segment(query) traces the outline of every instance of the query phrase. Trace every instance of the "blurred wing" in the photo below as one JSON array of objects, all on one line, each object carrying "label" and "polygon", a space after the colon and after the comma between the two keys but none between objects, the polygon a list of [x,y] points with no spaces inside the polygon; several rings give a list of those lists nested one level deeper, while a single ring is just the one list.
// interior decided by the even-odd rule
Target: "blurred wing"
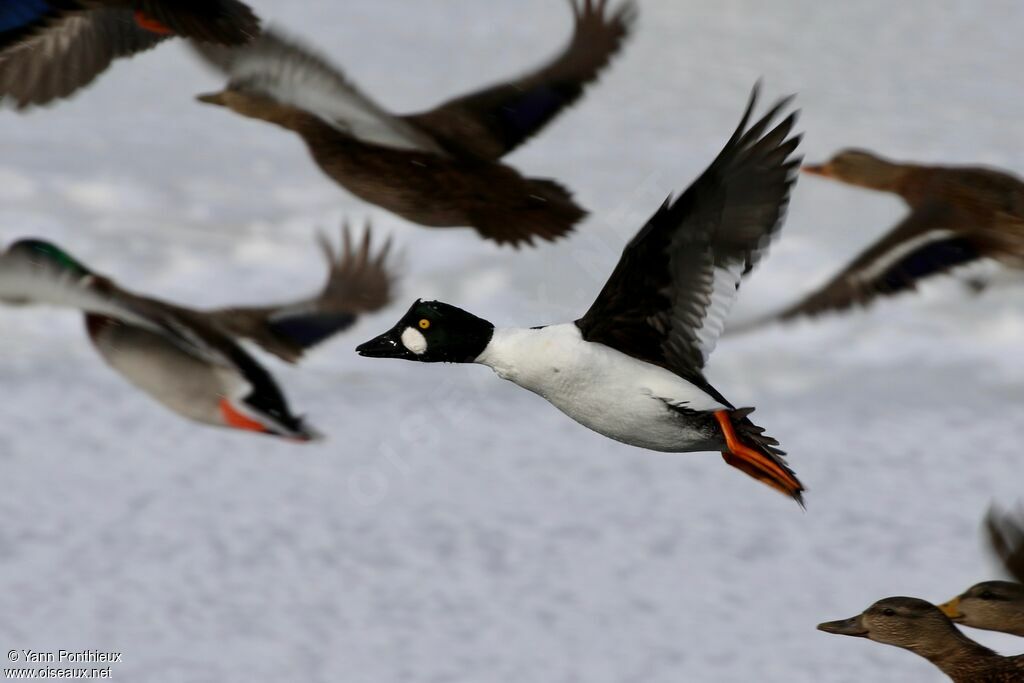
[{"label": "blurred wing", "polygon": [[249,42],[260,33],[260,22],[249,6],[237,0],[134,0],[133,6],[147,18],[155,21],[171,30],[175,34],[199,41],[227,45],[241,45]]},{"label": "blurred wing", "polygon": [[866,250],[842,271],[822,287],[796,304],[772,317],[781,321],[804,316],[812,317],[828,312],[843,311],[859,305],[866,306],[877,298],[915,290],[920,281],[944,273],[982,258],[983,254],[974,240],[954,230],[955,226],[951,221],[953,214],[945,204],[933,203],[918,207],[887,235]]},{"label": "blurred wing", "polygon": [[144,30],[136,25],[131,9],[102,8],[85,12],[71,12],[52,19],[39,31],[0,54],[0,101],[11,98],[19,108],[45,104],[57,99],[66,97],[88,84],[109,67],[113,60],[151,48],[167,37]]},{"label": "blurred wing", "polygon": [[607,0],[570,0],[575,18],[575,29],[571,41],[557,57],[545,66],[518,79],[451,100],[430,111],[406,117],[409,121],[433,134],[450,148],[462,150],[486,159],[497,159],[510,152],[538,132],[559,114],[579,99],[588,85],[593,82],[621,48],[630,31],[637,9],[632,2],[623,3],[613,14],[606,15]]},{"label": "blurred wing", "polygon": [[657,364],[688,378],[702,379],[702,368],[713,349],[736,295],[742,277],[756,265],[781,224],[800,159],[791,157],[799,142],[799,136],[789,137],[797,115],[793,112],[771,131],[766,129],[790,100],[784,100],[746,130],[757,96],[756,87],[739,127],[709,168],[675,201],[667,201],[625,249],[617,267],[589,311],[577,323],[585,339],[611,346],[642,360]]},{"label": "blurred wing", "polygon": [[255,93],[314,115],[338,130],[371,144],[400,149],[440,153],[440,148],[428,137],[403,120],[390,114],[359,91],[342,73],[325,59],[299,43],[288,40],[269,28],[260,37],[243,47],[228,48],[206,44],[194,44],[195,51],[206,61],[229,77],[228,89]]},{"label": "blurred wing", "polygon": [[1001,514],[994,506],[989,512],[986,518],[986,528],[991,549],[1014,579],[1020,583],[1024,583],[1024,515],[1013,516],[1006,514]]},{"label": "blurred wing", "polygon": [[322,290],[311,298],[290,304],[270,307],[235,308],[213,311],[209,315],[213,322],[235,336],[250,338],[266,350],[290,362],[298,361],[305,351],[323,342],[354,324],[360,314],[378,310],[390,303],[394,276],[387,261],[391,245],[390,239],[375,252],[372,248],[371,230],[368,226],[359,244],[355,248],[347,225],[342,231],[340,252],[324,237],[320,235],[320,243],[328,264],[328,278]]}]

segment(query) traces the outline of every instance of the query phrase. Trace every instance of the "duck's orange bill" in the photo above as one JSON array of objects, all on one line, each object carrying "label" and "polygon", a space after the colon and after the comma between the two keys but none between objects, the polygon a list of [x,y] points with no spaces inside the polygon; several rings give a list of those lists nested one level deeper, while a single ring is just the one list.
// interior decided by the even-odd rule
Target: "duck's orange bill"
[{"label": "duck's orange bill", "polygon": [[220,400],[219,405],[225,424],[233,428],[249,431],[264,433],[268,431],[266,427],[260,423],[246,416],[234,408],[228,399],[224,398]]},{"label": "duck's orange bill", "polygon": [[138,26],[150,32],[162,35],[170,35],[174,33],[173,30],[160,22],[148,16],[138,9],[134,15],[135,20]]},{"label": "duck's orange bill", "polygon": [[803,485],[786,469],[766,455],[744,444],[739,438],[731,421],[727,409],[713,413],[723,433],[728,450],[722,452],[724,460],[730,465],[773,488],[800,501],[800,494],[804,489]]},{"label": "duck's orange bill", "polygon": [[956,620],[962,617],[959,610],[959,598],[953,598],[953,599],[938,606],[940,609],[949,619]]}]

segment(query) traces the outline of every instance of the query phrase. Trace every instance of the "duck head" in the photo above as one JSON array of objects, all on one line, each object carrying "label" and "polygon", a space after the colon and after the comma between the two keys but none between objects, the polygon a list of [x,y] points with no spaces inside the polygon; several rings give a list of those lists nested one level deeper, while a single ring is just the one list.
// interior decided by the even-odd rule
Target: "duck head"
[{"label": "duck head", "polygon": [[366,358],[394,358],[425,362],[471,363],[480,355],[491,341],[494,330],[493,324],[454,306],[442,302],[417,300],[392,329],[358,346],[355,351]]},{"label": "duck head", "polygon": [[862,613],[848,619],[822,623],[817,626],[818,630],[834,634],[867,638],[877,642],[907,649],[928,657],[931,644],[941,647],[942,642],[957,634],[955,627],[939,608],[924,600],[906,597],[891,597],[877,601]]},{"label": "duck head", "polygon": [[1013,626],[1019,627],[1024,626],[1024,584],[1004,581],[987,581],[975,585],[959,596],[941,605],[940,608],[952,621],[976,628],[989,630],[1004,631]]},{"label": "duck head", "polygon": [[804,173],[831,178],[852,185],[879,190],[891,190],[896,188],[905,171],[900,165],[887,160],[869,151],[857,149],[844,149],[823,164],[806,164],[801,169]]},{"label": "duck head", "polygon": [[[97,275],[65,251],[53,243],[43,240],[30,238],[18,240],[10,245],[6,252],[0,255],[0,270],[8,268],[12,274],[22,272],[27,268],[34,273],[44,273],[55,279],[77,282],[91,278],[95,286],[107,280]],[[0,298],[0,302],[11,305],[26,305],[33,301],[33,290],[38,284],[27,277],[22,283],[23,287],[9,286],[7,292]]]}]

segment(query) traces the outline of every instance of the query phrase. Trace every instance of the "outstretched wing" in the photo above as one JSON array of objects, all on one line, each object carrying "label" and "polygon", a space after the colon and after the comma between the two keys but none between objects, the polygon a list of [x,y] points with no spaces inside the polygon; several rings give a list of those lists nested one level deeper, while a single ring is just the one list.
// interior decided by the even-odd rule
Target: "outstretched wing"
[{"label": "outstretched wing", "polygon": [[920,281],[946,273],[984,257],[978,238],[956,230],[955,212],[947,204],[933,202],[916,208],[889,233],[867,249],[845,268],[820,288],[797,303],[769,318],[783,321],[847,310],[856,306],[867,306],[878,298],[915,290]]},{"label": "outstretched wing", "polygon": [[602,343],[696,381],[703,382],[702,369],[719,336],[743,276],[755,266],[781,225],[800,159],[791,156],[799,144],[799,136],[789,137],[797,115],[792,113],[770,131],[771,122],[790,102],[784,99],[747,130],[759,89],[755,88],[739,127],[709,168],[677,199],[667,201],[628,245],[612,275],[590,309],[577,323],[586,340]]},{"label": "outstretched wing", "polygon": [[131,10],[120,8],[101,8],[88,11],[72,11],[59,14],[48,12],[31,31],[14,32],[0,35],[0,101],[11,100],[20,108],[45,104],[68,96],[88,84],[109,67],[112,61],[153,47],[168,36],[143,30],[136,24]]},{"label": "outstretched wing", "polygon": [[1003,564],[1007,571],[1020,583],[1024,583],[1024,515],[1018,514],[1015,518],[1008,514],[1001,513],[994,507],[989,511],[985,522],[991,549]]},{"label": "outstretched wing", "polygon": [[368,143],[399,149],[442,153],[438,145],[403,119],[392,115],[374,102],[353,85],[341,71],[311,49],[268,28],[261,36],[245,46],[232,48],[206,44],[192,44],[196,51],[205,61],[229,77],[228,90],[254,93],[314,115],[338,130]]},{"label": "outstretched wing", "polygon": [[451,100],[430,111],[408,116],[407,120],[431,133],[448,147],[489,159],[498,159],[525,142],[581,97],[586,87],[593,82],[621,48],[630,31],[637,8],[632,2],[623,3],[612,14],[607,13],[607,0],[570,0],[575,19],[575,29],[570,42],[556,58],[541,68],[520,78]]},{"label": "outstretched wing", "polygon": [[350,231],[347,226],[342,229],[341,250],[335,249],[326,237],[320,235],[320,244],[328,264],[328,276],[324,287],[314,296],[294,303],[276,306],[225,309],[209,312],[209,319],[234,336],[249,338],[268,351],[289,362],[297,362],[304,352],[350,327],[360,314],[379,310],[390,302],[394,276],[387,261],[391,245],[390,239],[374,252],[370,230],[368,225],[359,244],[354,247]]}]

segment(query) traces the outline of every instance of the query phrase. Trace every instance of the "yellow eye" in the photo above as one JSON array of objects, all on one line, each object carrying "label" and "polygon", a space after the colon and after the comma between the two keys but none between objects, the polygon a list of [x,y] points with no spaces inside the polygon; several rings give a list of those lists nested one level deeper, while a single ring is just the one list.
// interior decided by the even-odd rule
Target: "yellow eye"
[{"label": "yellow eye", "polygon": [[430,320],[426,319],[421,319],[418,324],[421,329],[425,330],[430,328],[431,324]]}]

